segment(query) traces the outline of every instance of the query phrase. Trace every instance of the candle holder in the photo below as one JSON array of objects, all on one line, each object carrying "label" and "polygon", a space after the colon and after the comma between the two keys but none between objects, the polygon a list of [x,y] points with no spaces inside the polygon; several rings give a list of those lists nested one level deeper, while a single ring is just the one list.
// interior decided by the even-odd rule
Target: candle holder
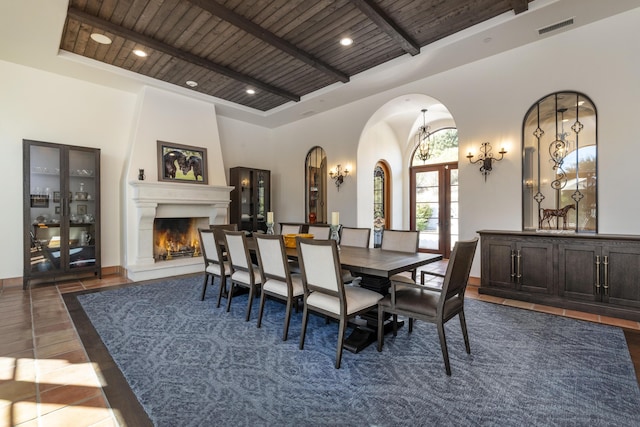
[{"label": "candle holder", "polygon": [[268,235],[273,235],[274,233],[274,223],[272,222],[270,223],[266,223],[267,228],[266,233]]},{"label": "candle holder", "polygon": [[339,230],[340,226],[338,225],[331,225],[330,228],[330,238],[331,240],[335,240],[338,246],[338,250],[339,248],[339,243],[340,239],[339,234]]}]

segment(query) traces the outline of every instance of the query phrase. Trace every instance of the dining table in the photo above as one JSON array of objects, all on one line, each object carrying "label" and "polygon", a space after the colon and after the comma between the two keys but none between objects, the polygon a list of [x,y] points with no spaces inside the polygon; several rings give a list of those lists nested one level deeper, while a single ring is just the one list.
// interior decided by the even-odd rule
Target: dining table
[{"label": "dining table", "polygon": [[[420,267],[443,259],[442,254],[424,253],[420,252],[412,253],[384,250],[377,248],[367,248],[344,246],[339,246],[339,259],[342,268],[350,271],[355,276],[360,276],[359,286],[378,292],[384,295],[388,294],[391,284],[390,279],[393,275],[414,270]],[[360,322],[354,322],[355,327],[349,336],[345,338],[344,349],[356,353],[362,350],[377,340],[377,308],[360,316]],[[296,248],[286,248],[287,256],[291,259],[297,259],[298,253]],[[385,327],[385,334],[393,330],[392,322],[386,322]],[[395,328],[403,327],[404,322],[398,321]]]},{"label": "dining table", "polygon": [[[360,276],[359,286],[378,292],[384,295],[388,294],[391,283],[390,278],[394,275],[415,270],[419,267],[442,260],[443,256],[439,254],[418,252],[413,253],[385,250],[378,248],[368,248],[345,246],[338,245],[341,268],[351,271],[354,276]],[[349,351],[357,353],[375,341],[377,337],[377,309],[362,315],[360,321],[355,323],[355,330],[345,339],[344,348]],[[286,247],[286,253],[288,258],[292,260],[298,260],[298,252],[296,247]],[[250,237],[247,241],[247,247],[251,252],[255,252],[256,244],[254,239]],[[385,323],[385,333],[392,331],[392,323]],[[398,322],[396,327],[401,327],[404,322]]]}]

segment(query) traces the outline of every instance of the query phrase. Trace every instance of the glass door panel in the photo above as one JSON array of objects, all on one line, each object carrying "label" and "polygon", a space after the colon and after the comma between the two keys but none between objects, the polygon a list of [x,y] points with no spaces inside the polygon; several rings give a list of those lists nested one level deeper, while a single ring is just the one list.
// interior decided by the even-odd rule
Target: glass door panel
[{"label": "glass door panel", "polygon": [[68,210],[69,214],[66,219],[69,229],[68,267],[73,268],[92,266],[96,264],[95,245],[96,191],[95,167],[96,161],[94,152],[69,149],[69,191],[72,196],[69,200]]},{"label": "glass door panel", "polygon": [[423,249],[436,251],[439,250],[439,242],[440,226],[438,218],[440,209],[439,190],[439,177],[438,171],[427,171],[415,173],[415,214],[414,219],[415,229],[420,232],[420,237],[419,248]]},{"label": "glass door panel", "polygon": [[450,220],[450,234],[449,232],[450,237],[449,242],[451,251],[459,238],[459,201],[458,197],[459,193],[458,191],[459,187],[458,180],[458,168],[454,169],[449,169],[450,185],[449,184],[450,196],[449,208]]},{"label": "glass door panel", "polygon": [[29,204],[30,208],[29,215],[31,222],[30,238],[31,242],[30,255],[30,264],[31,272],[48,271],[60,269],[61,203],[61,184],[60,173],[61,167],[60,162],[61,156],[60,149],[51,147],[39,146],[30,146],[30,187]]}]

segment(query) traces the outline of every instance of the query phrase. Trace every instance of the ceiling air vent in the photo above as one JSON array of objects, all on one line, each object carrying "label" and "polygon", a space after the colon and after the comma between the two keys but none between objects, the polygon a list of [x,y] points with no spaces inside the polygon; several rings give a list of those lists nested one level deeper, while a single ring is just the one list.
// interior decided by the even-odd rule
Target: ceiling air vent
[{"label": "ceiling air vent", "polygon": [[540,29],[538,31],[540,36],[541,35],[573,24],[574,22],[574,18],[570,18],[557,23],[556,23]]}]

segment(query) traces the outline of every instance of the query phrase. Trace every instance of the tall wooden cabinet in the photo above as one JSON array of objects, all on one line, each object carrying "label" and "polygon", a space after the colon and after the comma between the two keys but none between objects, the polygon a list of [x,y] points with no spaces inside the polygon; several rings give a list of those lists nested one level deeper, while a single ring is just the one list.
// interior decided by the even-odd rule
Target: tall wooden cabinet
[{"label": "tall wooden cabinet", "polygon": [[640,321],[640,236],[580,234],[555,234],[547,233],[479,230],[481,237],[481,282],[480,293],[544,304]]},{"label": "tall wooden cabinet", "polygon": [[82,147],[27,140],[23,140],[24,245],[24,263],[23,286],[26,290],[31,280],[54,281],[67,276],[84,274],[101,275],[100,246],[100,150]]},{"label": "tall wooden cabinet", "polygon": [[267,214],[270,210],[270,171],[260,169],[241,167],[230,168],[230,185],[235,187],[231,192],[230,217],[230,223],[238,225],[238,229],[253,232],[258,231],[262,231],[266,232],[266,222]]}]

